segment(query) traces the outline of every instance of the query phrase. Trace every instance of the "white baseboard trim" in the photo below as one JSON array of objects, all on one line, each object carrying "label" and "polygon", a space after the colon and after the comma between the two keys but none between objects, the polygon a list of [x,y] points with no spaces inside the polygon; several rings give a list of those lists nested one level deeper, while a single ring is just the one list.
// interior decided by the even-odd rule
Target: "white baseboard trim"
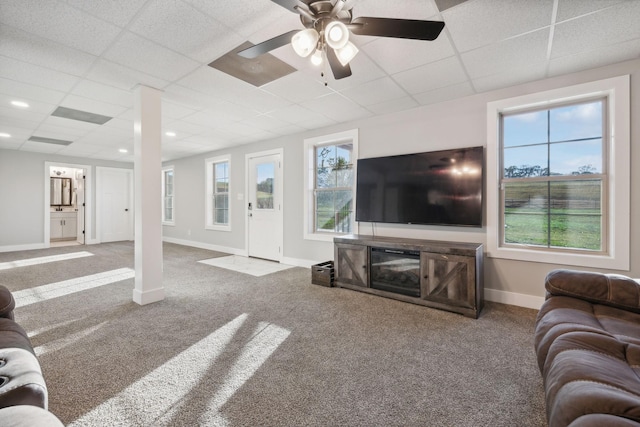
[{"label": "white baseboard trim", "polygon": [[10,252],[30,250],[40,249],[44,249],[50,247],[46,244],[42,243],[35,243],[33,244],[14,245],[0,246],[0,252]]},{"label": "white baseboard trim", "polygon": [[163,236],[163,242],[171,243],[203,249],[227,253],[229,254],[243,256],[249,256],[246,250],[216,245],[200,242]]},{"label": "white baseboard trim", "polygon": [[284,264],[299,267],[307,268],[311,268],[313,264],[318,264],[319,262],[317,261],[287,257],[283,257],[281,263]]},{"label": "white baseboard trim", "polygon": [[546,298],[529,295],[493,289],[485,288],[484,291],[485,300],[495,302],[528,308],[539,310]]}]

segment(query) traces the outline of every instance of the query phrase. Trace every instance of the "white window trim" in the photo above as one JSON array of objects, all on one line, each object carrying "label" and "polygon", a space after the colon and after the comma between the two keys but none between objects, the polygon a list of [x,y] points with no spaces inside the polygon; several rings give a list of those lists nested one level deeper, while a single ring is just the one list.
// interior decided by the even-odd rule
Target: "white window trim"
[{"label": "white window trim", "polygon": [[[174,165],[169,165],[171,166],[166,166],[162,168],[162,186],[161,184],[162,192],[162,225],[175,226],[175,169]],[[170,170],[173,171],[173,194],[172,207],[173,217],[171,221],[167,221],[165,217],[165,208],[164,204],[165,190],[165,172]]]},{"label": "white window trim", "polygon": [[[318,233],[313,229],[314,223],[314,200],[313,196],[314,184],[314,158],[313,154],[315,146],[325,145],[329,145],[344,141],[350,140],[353,147],[352,155],[354,179],[353,192],[353,210],[355,219],[356,196],[355,187],[355,179],[357,172],[358,144],[358,129],[350,130],[322,136],[310,138],[304,140],[304,191],[303,200],[304,204],[303,239],[308,240],[325,241],[332,242],[335,236],[343,235],[345,233],[336,233],[328,232]],[[357,224],[354,218],[353,229],[354,234]]]},{"label": "white window trim", "polygon": [[[630,264],[630,75],[616,77],[487,103],[487,253],[489,257],[575,266],[629,271]],[[501,113],[530,109],[535,107],[552,106],[558,103],[575,102],[597,96],[606,96],[610,129],[608,131],[609,139],[608,173],[609,177],[608,224],[608,254],[568,253],[550,250],[531,250],[524,248],[500,247],[498,227],[500,223],[500,196],[499,192],[500,168],[499,117]]]},{"label": "white window trim", "polygon": [[[228,232],[232,231],[231,224],[231,214],[232,210],[231,195],[232,182],[231,177],[231,154],[227,154],[223,155],[205,159],[205,167],[206,171],[205,176],[206,181],[205,184],[205,229],[210,230],[223,231]],[[229,187],[228,191],[229,197],[229,210],[228,214],[229,222],[225,225],[213,224],[211,221],[213,210],[212,196],[213,192],[213,164],[227,162],[228,162],[229,180]]]}]

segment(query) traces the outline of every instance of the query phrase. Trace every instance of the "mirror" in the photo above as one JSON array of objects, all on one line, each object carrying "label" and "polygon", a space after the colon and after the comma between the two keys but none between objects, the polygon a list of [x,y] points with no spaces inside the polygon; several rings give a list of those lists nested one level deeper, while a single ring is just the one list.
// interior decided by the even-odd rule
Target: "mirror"
[{"label": "mirror", "polygon": [[64,178],[50,177],[50,206],[72,206],[72,182],[71,178]]}]

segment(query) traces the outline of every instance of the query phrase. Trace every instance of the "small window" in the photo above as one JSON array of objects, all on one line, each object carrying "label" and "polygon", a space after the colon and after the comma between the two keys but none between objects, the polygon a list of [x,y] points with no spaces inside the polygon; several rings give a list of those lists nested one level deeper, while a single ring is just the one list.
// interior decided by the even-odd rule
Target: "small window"
[{"label": "small window", "polygon": [[230,155],[207,159],[206,162],[207,176],[206,195],[207,199],[206,224],[206,228],[226,231],[230,231],[230,205],[229,201],[230,193]]},{"label": "small window", "polygon": [[174,166],[163,168],[162,173],[162,221],[164,225],[175,225],[174,214]]},{"label": "small window", "polygon": [[334,235],[355,233],[355,227],[354,210],[355,206],[355,168],[357,157],[357,130],[306,140],[306,153],[308,169],[305,196],[305,204],[308,208],[307,216],[305,224],[305,237],[309,239],[324,240],[331,240]]}]

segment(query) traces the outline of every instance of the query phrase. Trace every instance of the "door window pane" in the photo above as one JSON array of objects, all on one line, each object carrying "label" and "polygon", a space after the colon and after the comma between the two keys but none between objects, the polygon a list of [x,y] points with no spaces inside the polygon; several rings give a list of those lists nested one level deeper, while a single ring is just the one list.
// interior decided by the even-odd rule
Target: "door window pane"
[{"label": "door window pane", "polygon": [[256,166],[256,209],[274,209],[274,190],[275,168],[275,163],[263,163]]}]

